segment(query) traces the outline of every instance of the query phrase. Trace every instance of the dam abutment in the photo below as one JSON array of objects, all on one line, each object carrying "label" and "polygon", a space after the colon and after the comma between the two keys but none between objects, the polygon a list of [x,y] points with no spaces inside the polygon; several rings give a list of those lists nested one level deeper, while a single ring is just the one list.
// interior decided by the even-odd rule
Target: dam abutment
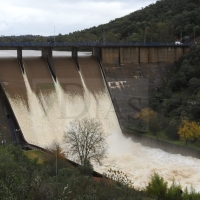
[{"label": "dam abutment", "polygon": [[142,108],[148,107],[149,102],[149,98],[156,92],[156,88],[162,88],[166,81],[168,77],[169,73],[174,66],[174,62],[178,60],[183,53],[188,51],[189,47],[173,46],[141,46],[127,47],[101,47],[101,56],[102,70],[103,70],[108,89],[110,92],[111,97],[121,128],[127,128],[134,127],[141,131],[145,131],[146,127],[141,126],[140,119],[137,117],[139,112]]}]

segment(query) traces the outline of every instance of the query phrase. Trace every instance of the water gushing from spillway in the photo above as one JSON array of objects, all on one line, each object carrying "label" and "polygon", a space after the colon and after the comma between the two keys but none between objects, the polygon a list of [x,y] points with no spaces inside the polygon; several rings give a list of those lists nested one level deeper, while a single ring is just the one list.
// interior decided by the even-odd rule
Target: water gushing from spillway
[{"label": "water gushing from spillway", "polygon": [[101,172],[106,172],[110,167],[115,166],[122,170],[132,181],[137,188],[142,188],[146,186],[149,180],[150,175],[154,172],[158,172],[162,176],[168,181],[170,182],[174,179],[184,187],[186,186],[189,188],[192,184],[197,191],[200,191],[200,187],[199,183],[200,179],[200,160],[193,158],[170,154],[158,149],[148,148],[143,146],[139,143],[136,143],[130,139],[126,138],[122,135],[112,103],[106,88],[102,91],[98,91],[94,94],[88,89],[84,78],[81,72],[79,75],[83,89],[83,95],[78,95],[77,93],[73,93],[73,87],[66,85],[63,90],[61,78],[57,83],[54,82],[51,92],[45,93],[42,88],[37,95],[31,87],[26,75],[23,75],[23,79],[25,84],[28,100],[29,107],[26,106],[24,101],[20,98],[10,98],[8,92],[7,95],[21,128],[26,140],[29,142],[45,148],[51,144],[55,140],[62,143],[63,139],[63,135],[70,121],[84,117],[93,118],[97,118],[102,122],[105,133],[109,135],[107,139],[109,147],[107,158],[104,159],[101,166],[94,163],[95,170]]}]

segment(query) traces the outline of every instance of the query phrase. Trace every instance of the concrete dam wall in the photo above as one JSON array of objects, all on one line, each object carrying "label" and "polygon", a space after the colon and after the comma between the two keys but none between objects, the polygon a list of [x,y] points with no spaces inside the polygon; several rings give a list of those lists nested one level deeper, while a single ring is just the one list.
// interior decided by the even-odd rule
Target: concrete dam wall
[{"label": "concrete dam wall", "polygon": [[[98,107],[99,103],[98,95],[105,93],[108,88],[107,96],[110,93],[113,105],[121,127],[140,126],[140,122],[138,119],[138,114],[142,108],[148,107],[149,100],[158,88],[162,87],[168,77],[169,72],[174,68],[174,61],[177,61],[180,56],[188,51],[188,47],[175,47],[109,47],[93,48],[93,56],[78,56],[78,49],[73,47],[71,56],[54,56],[51,50],[47,48],[42,50],[42,56],[36,57],[27,56],[23,57],[21,48],[17,50],[17,59],[13,58],[0,58],[0,79],[3,90],[2,91],[8,99],[8,103],[13,110],[13,115],[5,111],[4,117],[5,119],[9,116],[13,116],[13,123],[15,122],[16,126],[13,130],[18,130],[20,136],[20,126],[27,125],[24,131],[30,133],[24,137],[30,143],[41,143],[39,138],[32,140],[32,136],[36,134],[30,134],[36,130],[41,130],[48,124],[52,129],[43,131],[48,139],[48,132],[54,132],[54,127],[51,126],[59,120],[46,119],[53,109],[56,109],[56,103],[59,108],[58,118],[64,118],[69,115],[66,113],[73,108],[74,116],[83,116],[85,111],[84,105],[81,106],[82,112],[74,112],[76,109],[72,103],[70,108],[67,107],[62,99],[64,94],[68,94],[67,100],[75,98],[79,101],[84,98],[84,92],[87,90],[95,99],[96,113],[100,112]],[[40,124],[41,120],[38,120],[38,114],[35,109],[37,105],[40,109],[39,113],[42,117],[43,125]],[[11,133],[10,131],[10,135],[18,135],[18,132]],[[2,125],[2,127],[8,127],[8,125]],[[60,127],[64,126],[62,121]],[[3,106],[4,111],[6,106]],[[50,139],[53,140],[54,136]]]},{"label": "concrete dam wall", "polygon": [[[13,126],[14,134],[20,135],[21,132],[24,137],[22,142],[20,137],[16,138],[18,143],[25,142],[45,148],[55,140],[59,142],[63,142],[63,136],[67,129],[67,127],[72,120],[85,117],[92,118],[96,118],[102,121],[104,128],[107,133],[112,132],[112,129],[120,130],[117,118],[99,66],[97,60],[92,56],[79,56],[76,63],[73,57],[69,56],[53,56],[49,59],[54,71],[56,75],[56,82],[52,74],[46,57],[25,56],[22,60],[24,73],[17,58],[0,58],[0,79],[2,87],[2,94],[6,98],[15,119],[13,119]],[[7,121],[3,124],[9,129],[8,121],[6,112],[2,112],[2,122]],[[13,137],[12,131],[8,131],[12,139]],[[80,69],[80,72],[77,67],[77,61]],[[2,110],[5,107],[2,103]]]},{"label": "concrete dam wall", "polygon": [[146,127],[141,127],[141,123],[138,117],[138,115],[142,108],[148,107],[149,101],[155,92],[163,87],[169,76],[174,67],[174,62],[179,60],[180,56],[187,52],[190,49],[187,47],[176,46],[174,47],[104,47],[99,50],[98,49],[94,49],[93,53],[99,60],[102,66],[110,93],[120,124],[121,128],[134,127],[142,131]]}]

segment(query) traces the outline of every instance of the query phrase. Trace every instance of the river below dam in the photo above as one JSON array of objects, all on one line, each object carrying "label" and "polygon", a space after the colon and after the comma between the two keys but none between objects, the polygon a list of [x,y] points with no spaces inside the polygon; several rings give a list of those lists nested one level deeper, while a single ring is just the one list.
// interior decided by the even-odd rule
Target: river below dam
[{"label": "river below dam", "polygon": [[132,181],[135,188],[141,189],[147,186],[150,176],[155,172],[159,173],[170,185],[174,178],[177,183],[182,185],[183,189],[187,186],[189,190],[192,185],[195,190],[200,192],[200,160],[195,158],[182,156],[178,154],[170,154],[156,148],[151,148],[145,147],[129,138],[126,138],[121,132],[114,108],[102,76],[100,69],[96,60],[92,57],[90,52],[83,53],[79,53],[78,61],[81,69],[79,73],[69,52],[53,52],[53,61],[58,82],[54,82],[46,64],[41,57],[41,51],[23,51],[23,58],[25,74],[22,74],[16,58],[16,51],[0,51],[0,81],[4,89],[27,142],[37,145],[44,148],[48,148],[54,140],[62,144],[63,140],[63,136],[72,120],[85,117],[90,118],[95,118],[101,121],[106,134],[109,148],[107,157],[102,161],[101,165],[94,163],[94,169],[102,174],[111,168],[116,168],[124,172]]}]

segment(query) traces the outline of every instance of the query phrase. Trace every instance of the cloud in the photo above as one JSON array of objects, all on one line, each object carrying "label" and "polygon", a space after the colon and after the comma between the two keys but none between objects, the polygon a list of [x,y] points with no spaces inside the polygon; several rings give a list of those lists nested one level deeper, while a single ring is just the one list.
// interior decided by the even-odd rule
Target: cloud
[{"label": "cloud", "polygon": [[138,0],[108,0],[72,0],[33,0],[1,0],[0,5],[0,31],[1,35],[23,35],[27,34],[40,35],[52,35],[55,27],[56,33],[66,34],[70,32],[76,31],[106,23],[116,18],[121,17],[141,8],[151,3],[155,3],[157,0],[144,0],[141,2]]}]

